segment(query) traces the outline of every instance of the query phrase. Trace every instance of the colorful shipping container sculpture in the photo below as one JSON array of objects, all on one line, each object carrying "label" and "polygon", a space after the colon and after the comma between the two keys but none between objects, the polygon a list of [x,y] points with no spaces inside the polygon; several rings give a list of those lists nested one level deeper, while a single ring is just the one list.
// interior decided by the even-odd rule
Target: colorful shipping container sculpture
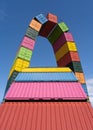
[{"label": "colorful shipping container sculpture", "polygon": [[[49,13],[46,17],[42,14],[40,14],[33,18],[28,27],[17,53],[11,69],[9,75],[4,98],[5,102],[2,103],[0,107],[0,130],[58,130],[93,130],[93,110],[90,103],[88,99],[88,94],[85,80],[83,71],[77,49],[76,44],[70,32],[68,26],[64,22],[58,23],[58,19],[56,15]],[[57,64],[57,67],[37,68],[30,68],[30,62],[32,57],[36,39],[38,35],[42,36],[48,39],[53,48]]]}]

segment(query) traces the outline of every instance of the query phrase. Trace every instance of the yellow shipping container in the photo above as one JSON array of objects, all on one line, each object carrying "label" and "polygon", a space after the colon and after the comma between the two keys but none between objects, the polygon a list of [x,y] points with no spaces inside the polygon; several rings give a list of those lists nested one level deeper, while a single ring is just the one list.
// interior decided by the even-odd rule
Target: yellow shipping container
[{"label": "yellow shipping container", "polygon": [[25,68],[29,67],[30,63],[29,61],[26,61],[19,58],[17,58],[14,63],[10,71],[9,78],[13,72],[14,71],[21,72],[22,69]]},{"label": "yellow shipping container", "polygon": [[28,68],[22,69],[21,73],[22,72],[72,72],[72,71],[69,67],[65,67],[61,68],[57,67],[59,68]]},{"label": "yellow shipping container", "polygon": [[20,67],[24,66],[25,67],[29,67],[30,62],[19,58],[18,57],[15,61],[14,65],[12,66],[16,66]]},{"label": "yellow shipping container", "polygon": [[29,26],[37,31],[40,31],[42,24],[38,22],[34,19],[32,19],[32,20],[29,25]]},{"label": "yellow shipping container", "polygon": [[70,51],[77,51],[76,44],[73,42],[66,42],[56,53],[55,55],[57,60],[57,61],[61,58],[67,53]]}]

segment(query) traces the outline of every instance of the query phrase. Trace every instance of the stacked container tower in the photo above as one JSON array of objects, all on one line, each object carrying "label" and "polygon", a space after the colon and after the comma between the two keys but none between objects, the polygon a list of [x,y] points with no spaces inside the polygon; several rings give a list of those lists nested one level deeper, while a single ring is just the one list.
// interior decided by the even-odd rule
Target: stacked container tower
[{"label": "stacked container tower", "polygon": [[[68,27],[64,22],[58,23],[58,18],[55,14],[48,13],[47,16],[40,14],[34,17],[31,21],[21,42],[9,74],[8,80],[5,92],[4,100],[0,107],[0,130],[93,130],[93,109],[89,101],[88,97],[88,93],[85,80],[84,75],[79,56],[75,41]],[[53,49],[55,56],[57,67],[30,67],[30,64],[34,49],[37,36],[41,36],[47,38],[51,45]]]}]

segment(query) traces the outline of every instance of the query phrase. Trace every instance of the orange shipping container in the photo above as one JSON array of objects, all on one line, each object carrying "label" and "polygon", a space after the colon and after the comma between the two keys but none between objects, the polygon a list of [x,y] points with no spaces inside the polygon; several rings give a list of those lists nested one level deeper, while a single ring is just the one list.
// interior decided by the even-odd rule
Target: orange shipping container
[{"label": "orange shipping container", "polygon": [[83,73],[75,72],[76,77],[77,77],[81,84],[87,83],[85,81],[84,74]]},{"label": "orange shipping container", "polygon": [[40,31],[42,24],[38,22],[34,19],[32,19],[32,20],[29,25],[29,26],[37,31]]}]

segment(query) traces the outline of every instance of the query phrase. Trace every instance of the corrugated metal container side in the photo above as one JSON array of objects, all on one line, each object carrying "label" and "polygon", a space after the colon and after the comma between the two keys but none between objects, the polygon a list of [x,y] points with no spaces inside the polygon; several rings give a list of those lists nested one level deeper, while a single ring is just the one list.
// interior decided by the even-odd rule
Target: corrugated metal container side
[{"label": "corrugated metal container side", "polygon": [[39,34],[40,35],[44,37],[47,37],[52,30],[53,30],[57,23],[57,16],[50,13],[47,15],[47,17],[48,21],[44,24],[43,24]]},{"label": "corrugated metal container side", "polygon": [[32,51],[24,47],[20,47],[19,51],[17,55],[17,57],[21,58],[25,60],[30,61],[32,55]]},{"label": "corrugated metal container side", "polygon": [[65,82],[31,82],[33,83],[29,82],[27,83],[22,82],[16,83],[14,81],[10,87],[5,97],[6,100],[32,100],[30,99],[38,100],[42,99],[45,100],[49,100],[53,99],[58,100],[60,99],[65,100],[86,100],[87,98],[87,97],[82,87],[81,88],[81,84],[77,82],[67,82],[69,83]]},{"label": "corrugated metal container side", "polygon": [[81,84],[83,89],[87,96],[89,95],[88,92],[86,84]]},{"label": "corrugated metal container side", "polygon": [[[21,70],[19,67],[15,67],[13,66],[10,71],[8,78],[8,80],[14,71],[20,72]],[[18,70],[20,69],[20,71]]]},{"label": "corrugated metal container side", "polygon": [[63,22],[62,22],[58,24],[62,30],[64,32],[70,31],[69,30],[69,29],[67,25]]},{"label": "corrugated metal container side", "polygon": [[80,61],[80,60],[77,50],[76,52],[74,51],[75,52],[70,51],[68,54],[68,57],[72,59],[72,61]]},{"label": "corrugated metal container side", "polygon": [[72,72],[72,70],[68,67],[52,67],[50,68],[51,67],[44,68],[46,67],[42,68],[44,67],[40,68],[36,68],[32,67],[34,68],[25,68],[21,71],[24,72]]},{"label": "corrugated metal container side", "polygon": [[72,61],[80,61],[78,54],[78,52],[73,52],[71,51],[69,52],[62,57],[59,61],[57,61],[58,66],[65,66],[71,62]]},{"label": "corrugated metal container side", "polygon": [[71,33],[69,32],[65,32],[67,33],[63,33],[53,45],[54,52],[58,52],[56,51],[66,42],[73,42],[74,40]]},{"label": "corrugated metal container side", "polygon": [[11,73],[11,78],[14,78],[15,79],[19,72],[15,71],[13,71],[12,75]]},{"label": "corrugated metal container side", "polygon": [[30,27],[28,27],[28,28],[25,35],[30,38],[34,40],[36,40],[36,38],[38,35],[38,31],[35,30]]},{"label": "corrugated metal container side", "polygon": [[[12,67],[9,74],[8,79],[9,79],[13,72],[13,71],[13,67]],[[14,71],[14,72],[18,72],[16,71]]]},{"label": "corrugated metal container side", "polygon": [[[7,127],[7,130],[43,130],[82,130],[93,130],[93,108],[92,108],[90,103],[88,102],[17,102],[4,102],[0,107],[0,129],[2,130],[6,130]],[[5,115],[5,119],[4,117]]]},{"label": "corrugated metal container side", "polygon": [[8,79],[6,86],[4,93],[4,97],[5,96],[9,88],[12,83],[11,81],[10,83]]},{"label": "corrugated metal container side", "polygon": [[84,74],[80,72],[75,72],[76,77],[78,78],[79,82],[83,84],[87,82],[85,82]]},{"label": "corrugated metal container side", "polygon": [[17,66],[13,66],[11,70],[10,71],[9,78],[14,71],[21,72],[21,70],[25,67],[20,66],[22,67]]},{"label": "corrugated metal container side", "polygon": [[16,67],[21,67],[19,68],[25,67],[29,67],[29,62],[21,59],[20,58],[16,58],[14,64],[13,63],[11,70],[10,69],[10,73],[12,69]]},{"label": "corrugated metal container side", "polygon": [[23,46],[31,50],[33,50],[34,49],[35,41],[32,39],[25,36],[24,37],[21,43],[21,46]]},{"label": "corrugated metal container side", "polygon": [[63,72],[59,73],[60,72],[56,73],[55,72],[53,73],[48,73],[50,72],[46,73],[47,72],[41,73],[42,72],[39,73],[35,72],[31,73],[27,73],[23,72],[25,73],[19,73],[15,80],[15,81],[19,82],[17,81],[22,82],[20,81],[25,82],[29,81],[28,82],[34,81],[38,82],[36,81],[77,81],[77,79],[73,72],[69,72],[63,73],[65,72],[61,73]]},{"label": "corrugated metal container side", "polygon": [[61,59],[64,55],[70,51],[77,51],[76,44],[73,42],[65,42],[67,43],[63,44],[61,48],[55,53],[56,59],[58,62],[60,58]]},{"label": "corrugated metal container side", "polygon": [[29,61],[26,61],[19,58],[17,58],[14,63],[10,71],[9,76],[11,76],[11,75],[14,70],[19,72],[24,68],[25,68],[29,67],[30,63]]},{"label": "corrugated metal container side", "polygon": [[57,24],[57,23],[52,22],[54,21],[49,21],[49,20],[43,25],[42,26],[42,27],[39,33],[39,35],[47,38],[47,37],[52,30],[54,29]]},{"label": "corrugated metal container side", "polygon": [[70,63],[66,66],[71,68],[73,72],[83,72],[82,67],[80,62],[72,62]]},{"label": "corrugated metal container side", "polygon": [[48,34],[48,39],[51,44],[52,42],[52,44],[56,42],[57,39],[58,41],[58,39],[63,32],[57,23],[56,27],[51,31],[53,32],[50,32],[49,36]]},{"label": "corrugated metal container side", "polygon": [[27,52],[29,55],[32,51],[27,48],[23,47],[20,47],[19,50],[20,54],[22,52],[23,53]]},{"label": "corrugated metal container side", "polygon": [[58,19],[56,15],[49,13],[48,13],[46,17],[47,17],[48,20],[53,22],[56,23],[58,22]]},{"label": "corrugated metal container side", "polygon": [[40,15],[35,16],[36,21],[37,20],[42,24],[46,23],[48,21],[46,17],[42,14],[38,14]]},{"label": "corrugated metal container side", "polygon": [[31,22],[30,22],[29,26],[39,32],[41,28],[42,24],[38,22],[34,19],[33,18]]},{"label": "corrugated metal container side", "polygon": [[68,29],[65,25],[63,21],[62,23],[57,24],[57,25],[52,32],[51,31],[49,35],[48,36],[48,40],[51,42],[49,43],[53,43],[52,44],[56,42],[60,36],[64,31],[64,30],[68,31]]},{"label": "corrugated metal container side", "polygon": [[15,79],[18,74],[18,72],[17,71],[13,71],[11,75],[9,76],[5,90],[4,96],[10,86],[11,84]]}]

